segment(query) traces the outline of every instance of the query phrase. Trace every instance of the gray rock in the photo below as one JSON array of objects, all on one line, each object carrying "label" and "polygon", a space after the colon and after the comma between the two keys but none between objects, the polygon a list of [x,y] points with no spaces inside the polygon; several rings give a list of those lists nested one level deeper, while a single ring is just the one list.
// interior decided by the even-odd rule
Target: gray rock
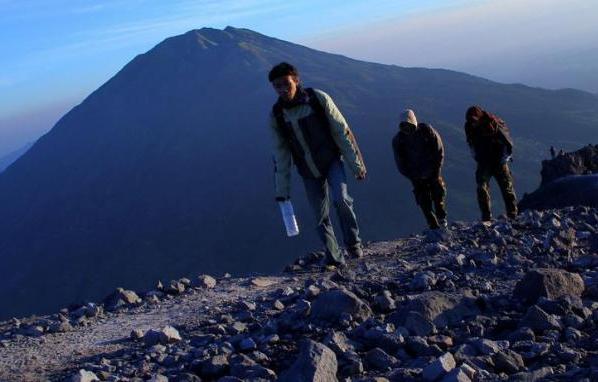
[{"label": "gray rock", "polygon": [[285,305],[279,300],[277,300],[279,299],[275,300],[273,304],[273,308],[277,310],[282,311],[285,309]]},{"label": "gray rock", "polygon": [[215,379],[224,375],[228,372],[230,366],[227,357],[224,355],[216,355],[200,363],[199,368],[200,377],[210,379]]},{"label": "gray rock", "polygon": [[410,333],[419,336],[426,336],[436,332],[436,328],[434,324],[419,313],[414,311],[409,311],[405,318],[404,327],[408,329]]},{"label": "gray rock", "polygon": [[522,327],[528,327],[535,331],[556,330],[560,330],[561,326],[557,319],[554,316],[550,315],[540,308],[534,305],[530,307],[527,311],[525,315],[521,320],[519,326]]},{"label": "gray rock", "polygon": [[479,311],[472,299],[465,297],[461,294],[452,294],[433,291],[422,293],[406,304],[397,309],[397,311],[389,316],[388,320],[397,326],[403,326],[407,314],[411,311],[421,314],[424,318],[433,323],[438,327],[442,327],[455,324],[466,318],[477,315]]},{"label": "gray rock", "polygon": [[324,292],[313,302],[310,316],[312,320],[317,320],[333,322],[338,322],[342,319],[344,315],[349,314],[354,318],[362,320],[369,318],[372,314],[370,307],[353,293],[344,289],[337,289]]},{"label": "gray rock", "polygon": [[452,370],[456,367],[456,363],[454,358],[452,354],[447,352],[438,358],[423,369],[422,376],[425,381],[434,381],[440,378]]},{"label": "gray rock", "polygon": [[462,368],[457,368],[452,370],[442,378],[441,382],[471,382],[472,380]]},{"label": "gray rock", "polygon": [[509,378],[509,382],[533,382],[540,381],[549,376],[554,374],[554,371],[552,367],[543,367],[533,371],[525,372],[521,372],[513,375]]},{"label": "gray rock", "polygon": [[114,292],[105,299],[104,302],[106,309],[110,311],[126,306],[140,304],[142,300],[135,292],[130,290],[126,290],[122,288],[117,288],[115,292]]},{"label": "gray rock", "polygon": [[143,338],[144,342],[147,346],[151,346],[157,344],[165,344],[174,343],[182,340],[182,339],[179,333],[174,327],[170,326],[166,326],[159,330],[151,329],[144,334]]},{"label": "gray rock", "polygon": [[145,332],[141,329],[133,329],[130,334],[129,338],[135,341],[143,339]]},{"label": "gray rock", "polygon": [[368,368],[372,368],[378,370],[387,370],[391,368],[399,361],[396,358],[388,354],[383,350],[379,348],[375,348],[366,353],[365,359],[368,366]]},{"label": "gray rock", "polygon": [[334,354],[340,355],[348,351],[354,351],[354,343],[346,336],[344,332],[340,331],[333,331],[324,338],[323,344],[328,347],[336,353]]},{"label": "gray rock", "polygon": [[407,351],[413,355],[420,356],[428,353],[430,348],[429,344],[427,343],[426,339],[418,336],[413,336],[411,337],[407,337],[405,341],[405,346]]},{"label": "gray rock", "polygon": [[301,350],[294,364],[287,370],[281,374],[279,381],[284,382],[302,382],[307,381],[330,382],[334,382],[338,381],[336,375],[338,367],[337,360],[334,352],[322,344],[309,340],[305,340],[301,345]]},{"label": "gray rock", "polygon": [[421,272],[415,275],[410,284],[409,287],[411,290],[420,291],[427,290],[431,290],[434,285],[435,285],[437,281],[436,276],[433,272],[425,271],[426,272]]},{"label": "gray rock", "polygon": [[580,275],[575,273],[571,273],[561,269],[536,269],[527,273],[523,279],[518,282],[513,293],[514,297],[519,298],[529,304],[534,304],[541,297],[545,297],[549,299],[555,299],[567,295],[580,297],[584,290],[584,282]]},{"label": "gray rock", "polygon": [[352,351],[346,351],[342,356],[342,360],[343,366],[341,370],[341,374],[345,376],[349,376],[358,375],[362,374],[364,372],[364,368],[363,363],[360,357],[356,352]]},{"label": "gray rock", "polygon": [[455,359],[459,362],[462,362],[467,361],[474,357],[478,355],[478,353],[476,349],[471,345],[467,344],[464,344],[460,345],[454,350],[453,351]]},{"label": "gray rock", "polygon": [[521,356],[517,353],[513,351],[506,349],[494,354],[492,358],[495,365],[495,370],[498,372],[504,372],[508,374],[512,374],[517,373],[520,369],[524,367],[524,362]]},{"label": "gray rock", "polygon": [[479,354],[484,355],[491,355],[505,349],[508,349],[509,345],[509,341],[495,341],[483,338],[479,338],[469,342],[471,345],[475,347]]},{"label": "gray rock", "polygon": [[321,291],[320,290],[317,286],[312,284],[313,285],[309,285],[305,290],[305,297],[308,299],[312,299],[319,295]]},{"label": "gray rock", "polygon": [[212,276],[203,274],[205,275],[202,275],[198,276],[198,285],[203,288],[210,289],[212,289],[216,286],[217,282],[216,281]]},{"label": "gray rock", "polygon": [[172,280],[169,284],[165,289],[165,292],[169,294],[174,295],[182,294],[185,290],[185,284],[182,283],[176,280]]},{"label": "gray rock", "polygon": [[390,291],[386,290],[383,293],[377,296],[374,301],[375,305],[380,311],[385,312],[389,312],[395,310],[396,308],[395,300],[393,299],[391,294]]},{"label": "gray rock", "polygon": [[78,372],[71,376],[70,381],[73,382],[93,382],[100,381],[96,374],[90,371],[85,370],[81,368]]}]

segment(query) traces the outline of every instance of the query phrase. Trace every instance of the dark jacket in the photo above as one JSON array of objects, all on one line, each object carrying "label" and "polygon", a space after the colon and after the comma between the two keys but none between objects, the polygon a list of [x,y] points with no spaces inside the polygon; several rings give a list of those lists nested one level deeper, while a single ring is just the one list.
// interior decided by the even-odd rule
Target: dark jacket
[{"label": "dark jacket", "polygon": [[410,131],[403,129],[397,133],[393,139],[392,143],[395,161],[400,172],[405,176],[411,180],[435,178],[439,176],[444,157],[444,150],[442,141],[437,131],[428,124],[420,123],[418,126]]},{"label": "dark jacket", "polygon": [[479,164],[486,165],[497,165],[505,162],[508,157],[512,155],[513,143],[508,128],[504,122],[498,118],[485,114],[481,119],[479,124],[475,127],[466,121],[465,128],[467,142],[473,152],[474,158]]}]

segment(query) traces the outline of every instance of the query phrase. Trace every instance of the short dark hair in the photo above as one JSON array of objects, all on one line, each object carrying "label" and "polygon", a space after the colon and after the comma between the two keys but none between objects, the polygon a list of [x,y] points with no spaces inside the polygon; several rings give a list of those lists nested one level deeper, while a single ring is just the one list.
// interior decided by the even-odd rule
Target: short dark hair
[{"label": "short dark hair", "polygon": [[289,75],[296,77],[300,76],[299,75],[298,70],[292,65],[286,62],[281,62],[273,67],[270,71],[268,77],[269,81],[271,82],[275,79],[281,77]]}]

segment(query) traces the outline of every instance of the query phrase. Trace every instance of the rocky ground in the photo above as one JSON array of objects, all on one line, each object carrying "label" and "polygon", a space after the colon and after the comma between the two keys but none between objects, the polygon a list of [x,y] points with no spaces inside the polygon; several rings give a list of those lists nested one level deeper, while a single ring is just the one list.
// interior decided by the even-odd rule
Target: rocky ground
[{"label": "rocky ground", "polygon": [[490,225],[455,222],[448,231],[428,231],[421,235],[390,242],[370,243],[364,258],[350,260],[348,269],[321,269],[317,265],[320,256],[317,252],[297,261],[281,275],[252,278],[213,277],[202,275],[193,280],[176,280],[144,293],[118,289],[101,303],[72,306],[54,315],[0,322],[0,381],[211,381],[264,381],[268,380],[303,381],[598,381],[598,209],[578,207],[541,212],[526,211],[515,221],[498,220]]}]

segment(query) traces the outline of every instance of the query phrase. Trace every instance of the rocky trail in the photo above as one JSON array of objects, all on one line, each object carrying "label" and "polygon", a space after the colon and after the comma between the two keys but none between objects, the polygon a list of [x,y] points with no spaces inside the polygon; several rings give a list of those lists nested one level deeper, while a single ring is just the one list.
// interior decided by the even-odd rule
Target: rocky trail
[{"label": "rocky trail", "polygon": [[347,269],[322,269],[317,265],[322,254],[313,253],[301,258],[279,275],[242,278],[201,276],[157,285],[154,290],[142,293],[119,288],[101,303],[72,306],[52,315],[0,321],[0,381],[263,381],[272,380],[295,381],[598,381],[598,209],[578,207],[540,212],[526,210],[515,222],[499,219],[491,224],[454,222],[448,231],[432,231],[395,241],[370,243],[363,258],[350,260]]}]

